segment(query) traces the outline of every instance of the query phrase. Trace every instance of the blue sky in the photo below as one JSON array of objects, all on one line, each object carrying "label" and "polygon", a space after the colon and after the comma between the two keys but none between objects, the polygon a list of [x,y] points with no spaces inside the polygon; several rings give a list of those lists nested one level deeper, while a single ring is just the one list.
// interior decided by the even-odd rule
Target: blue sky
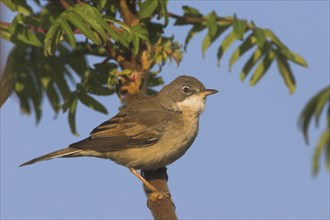
[{"label": "blue sky", "polygon": [[[230,74],[228,70],[228,60],[233,48],[223,58],[221,68],[217,67],[216,54],[217,47],[211,47],[203,60],[201,50],[201,42],[205,34],[197,35],[191,42],[179,68],[174,63],[163,68],[162,75],[167,84],[179,75],[187,74],[199,78],[207,88],[218,89],[219,93],[208,98],[205,112],[201,117],[199,134],[194,144],[184,156],[169,167],[169,184],[178,215],[182,219],[329,219],[329,175],[324,168],[323,160],[319,175],[315,178],[311,174],[311,162],[313,151],[313,145],[318,141],[318,136],[325,127],[325,115],[322,116],[323,123],[316,130],[313,123],[310,131],[311,145],[307,147],[297,126],[297,117],[308,99],[329,83],[329,1],[170,1],[168,10],[181,15],[181,5],[190,5],[205,13],[215,10],[218,15],[227,16],[236,13],[238,17],[254,21],[258,26],[270,28],[294,51],[304,56],[310,65],[307,69],[292,65],[297,81],[297,88],[294,95],[290,95],[278,73],[276,65],[272,66],[267,75],[252,89],[247,82],[241,83],[238,77],[244,61],[237,63]],[[1,109],[1,219],[140,219],[151,218],[141,183],[127,169],[107,160],[91,158],[58,159],[20,168],[18,165],[37,156],[62,148],[87,136],[94,127],[117,113],[119,105],[117,97],[107,97],[101,99],[109,111],[109,115],[103,115],[87,108],[80,104],[77,115],[77,126],[80,137],[73,136],[70,132],[66,115],[60,114],[55,121],[49,102],[45,101],[42,122],[36,126],[34,117],[28,117],[20,113],[17,98],[11,97]],[[188,28],[170,26],[167,31],[168,35],[174,34],[179,41],[183,43]],[[5,46],[2,40],[0,46]],[[91,65],[96,60],[90,60]]]}]

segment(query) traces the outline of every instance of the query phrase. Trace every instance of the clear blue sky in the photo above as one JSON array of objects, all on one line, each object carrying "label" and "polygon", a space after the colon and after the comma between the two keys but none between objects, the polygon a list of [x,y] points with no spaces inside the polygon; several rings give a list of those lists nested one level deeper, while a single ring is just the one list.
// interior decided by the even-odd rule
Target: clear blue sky
[{"label": "clear blue sky", "polygon": [[[246,18],[254,21],[258,26],[270,28],[294,51],[304,56],[309,64],[309,69],[293,66],[297,82],[296,94],[290,96],[274,65],[257,86],[250,88],[248,82],[240,83],[239,74],[243,62],[237,63],[232,72],[228,73],[228,58],[231,51],[223,58],[221,69],[216,66],[216,47],[212,47],[203,60],[201,52],[201,41],[205,33],[193,39],[179,68],[174,63],[163,68],[162,74],[166,83],[183,74],[187,74],[197,77],[209,88],[217,89],[221,91],[207,100],[206,110],[201,117],[199,135],[191,148],[180,160],[169,166],[169,183],[178,216],[182,219],[329,219],[329,174],[325,171],[323,161],[321,171],[317,177],[311,176],[311,163],[313,147],[325,125],[325,114],[319,129],[310,129],[311,145],[307,147],[297,126],[298,115],[309,98],[329,83],[329,1],[170,1],[169,6],[170,11],[181,14],[181,5],[190,4],[205,13],[215,10],[221,16],[237,14],[238,18]],[[75,137],[70,133],[66,115],[60,114],[56,120],[48,102],[44,102],[44,111],[41,123],[36,126],[34,117],[28,117],[20,114],[17,98],[11,97],[1,109],[1,219],[142,219],[151,218],[141,184],[127,169],[107,160],[91,158],[58,159],[21,168],[18,165],[35,157],[64,147],[87,136],[93,128],[118,112],[119,103],[115,96],[101,99],[109,110],[110,115],[103,115],[87,108],[80,104],[77,114],[79,137]],[[170,26],[166,32],[182,42],[188,29]]]}]

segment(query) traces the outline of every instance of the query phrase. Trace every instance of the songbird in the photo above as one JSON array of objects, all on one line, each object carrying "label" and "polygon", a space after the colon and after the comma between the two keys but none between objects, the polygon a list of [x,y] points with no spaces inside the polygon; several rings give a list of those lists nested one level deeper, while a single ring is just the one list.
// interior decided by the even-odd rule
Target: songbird
[{"label": "songbird", "polygon": [[158,94],[139,99],[129,104],[116,115],[98,126],[91,132],[89,137],[78,142],[72,144],[65,148],[36,158],[21,165],[22,166],[29,165],[37,162],[55,158],[88,156],[109,159],[128,168],[136,176],[152,191],[158,191],[135,170],[154,170],[169,165],[181,157],[187,151],[194,141],[198,132],[200,114],[204,111],[206,97],[219,91],[212,89],[205,89],[204,85],[194,77],[188,76],[181,76],[162,88]]}]

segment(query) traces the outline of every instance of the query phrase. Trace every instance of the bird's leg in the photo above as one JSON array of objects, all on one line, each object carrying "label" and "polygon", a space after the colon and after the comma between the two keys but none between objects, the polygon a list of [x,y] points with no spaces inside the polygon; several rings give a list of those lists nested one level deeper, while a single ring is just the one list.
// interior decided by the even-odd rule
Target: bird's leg
[{"label": "bird's leg", "polygon": [[130,172],[132,172],[136,177],[140,179],[147,188],[153,192],[155,192],[159,191],[146,180],[133,168],[129,168]]}]

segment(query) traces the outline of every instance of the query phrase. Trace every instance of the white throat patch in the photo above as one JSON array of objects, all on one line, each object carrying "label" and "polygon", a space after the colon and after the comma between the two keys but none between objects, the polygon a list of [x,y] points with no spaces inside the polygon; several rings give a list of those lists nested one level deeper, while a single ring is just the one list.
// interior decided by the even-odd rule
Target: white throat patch
[{"label": "white throat patch", "polygon": [[183,101],[176,104],[179,110],[180,109],[182,111],[187,111],[187,109],[189,109],[188,111],[191,111],[195,113],[200,114],[204,111],[205,107],[205,96],[199,94],[195,94],[193,95],[188,97]]}]

